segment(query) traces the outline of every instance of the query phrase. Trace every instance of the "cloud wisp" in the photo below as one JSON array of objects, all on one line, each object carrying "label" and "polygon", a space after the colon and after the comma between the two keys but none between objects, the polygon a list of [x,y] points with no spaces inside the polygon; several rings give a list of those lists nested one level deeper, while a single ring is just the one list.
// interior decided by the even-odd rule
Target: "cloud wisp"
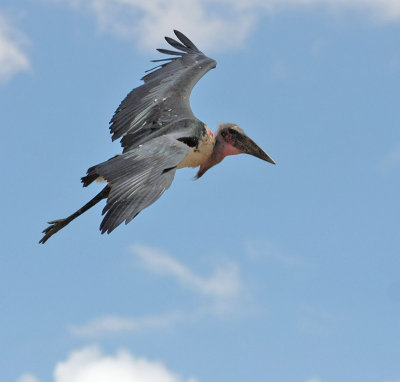
[{"label": "cloud wisp", "polygon": [[[162,363],[158,361],[152,361],[142,357],[136,357],[126,350],[120,350],[114,355],[105,355],[97,346],[91,346],[71,352],[66,360],[57,363],[54,370],[54,382],[95,382],[107,381],[130,382],[134,381],[147,382],[197,382],[194,378],[186,379],[171,371]],[[18,379],[19,382],[40,382],[34,375],[26,374]]]},{"label": "cloud wisp", "polygon": [[190,290],[194,293],[204,297],[204,301],[197,309],[189,311],[182,310],[163,313],[156,315],[150,315],[139,317],[125,317],[113,314],[98,317],[82,325],[72,325],[68,328],[71,334],[81,337],[95,338],[100,336],[127,333],[139,332],[164,329],[185,322],[195,321],[203,317],[211,315],[223,315],[232,312],[243,291],[243,285],[237,264],[230,262],[216,268],[210,276],[201,276],[195,273],[191,269],[164,252],[142,245],[134,245],[131,249],[134,259],[135,266],[162,277],[169,277],[182,287]]},{"label": "cloud wisp", "polygon": [[210,277],[203,277],[196,274],[187,267],[172,257],[161,251],[142,245],[133,245],[132,249],[137,265],[144,268],[148,271],[159,275],[172,277],[183,286],[187,287],[198,293],[214,298],[221,299],[236,297],[241,289],[241,283],[238,266],[234,263],[230,262],[221,267],[218,267]]},{"label": "cloud wisp", "polygon": [[296,267],[303,264],[301,258],[290,253],[286,250],[279,247],[273,243],[265,240],[261,241],[257,240],[247,241],[245,248],[245,252],[247,256],[254,260],[266,260],[277,264],[282,266],[291,268]]},{"label": "cloud wisp", "polygon": [[152,51],[162,43],[162,36],[171,34],[173,29],[181,30],[191,38],[202,50],[228,50],[242,44],[249,35],[255,22],[255,13],[246,11],[236,12],[230,7],[226,8],[224,2],[220,0],[215,2],[200,0],[149,0],[145,1],[137,0],[51,0],[58,3],[63,2],[70,5],[75,9],[87,12],[95,17],[99,28],[102,32],[111,33],[117,37],[122,39],[135,41],[140,48]]},{"label": "cloud wisp", "polygon": [[26,38],[23,33],[14,27],[8,17],[0,13],[0,83],[4,82],[12,78],[13,76],[22,71],[26,71],[30,69],[30,62],[26,54],[23,50],[23,47],[26,42]]},{"label": "cloud wisp", "polygon": [[124,333],[141,332],[149,330],[158,330],[166,328],[188,319],[188,315],[182,312],[169,312],[164,314],[140,317],[124,317],[116,315],[108,315],[97,318],[83,325],[77,326],[70,326],[69,329],[70,333],[79,337],[94,338],[104,335]]},{"label": "cloud wisp", "polygon": [[203,51],[211,52],[215,50],[222,51],[237,49],[242,46],[255,28],[258,22],[270,14],[298,8],[312,9],[316,7],[323,8],[335,14],[355,11],[365,15],[370,19],[380,22],[395,22],[400,21],[400,2],[396,0],[246,0],[149,0],[145,1],[139,0],[47,0],[59,3],[65,3],[78,10],[82,10],[94,16],[101,31],[114,34],[118,38],[134,41],[141,49],[153,51],[161,42],[161,36],[170,35],[173,28],[181,30],[193,39]]},{"label": "cloud wisp", "polygon": [[17,379],[17,382],[39,382],[39,381],[34,375],[27,373],[26,373],[22,375]]}]

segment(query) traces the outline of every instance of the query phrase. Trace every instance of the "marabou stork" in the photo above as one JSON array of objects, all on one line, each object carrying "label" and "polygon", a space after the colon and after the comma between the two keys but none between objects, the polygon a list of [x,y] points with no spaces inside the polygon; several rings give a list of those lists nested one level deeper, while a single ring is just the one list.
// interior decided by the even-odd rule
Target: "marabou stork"
[{"label": "marabou stork", "polygon": [[226,156],[244,153],[252,155],[271,163],[276,163],[268,155],[235,124],[229,123],[220,124],[215,137],[208,126],[195,117],[191,109],[189,99],[193,87],[209,70],[216,67],[216,61],[203,54],[184,34],[175,30],[174,32],[179,41],[165,36],[166,41],[178,51],[158,49],[159,52],[173,56],[168,58],[154,61],[163,63],[152,69],[142,78],[144,84],[132,90],[117,108],[110,122],[110,129],[113,141],[120,138],[123,152],[104,162],[89,168],[86,176],[81,178],[84,188],[96,180],[104,180],[108,183],[95,197],[69,217],[49,222],[40,243],[45,243],[50,237],[103,199],[108,199],[103,212],[104,217],[100,226],[101,233],[110,233],[123,222],[128,223],[141,211],[156,201],[172,183],[176,170],[185,167],[200,167],[195,178],[200,178],[208,169],[222,161]]}]

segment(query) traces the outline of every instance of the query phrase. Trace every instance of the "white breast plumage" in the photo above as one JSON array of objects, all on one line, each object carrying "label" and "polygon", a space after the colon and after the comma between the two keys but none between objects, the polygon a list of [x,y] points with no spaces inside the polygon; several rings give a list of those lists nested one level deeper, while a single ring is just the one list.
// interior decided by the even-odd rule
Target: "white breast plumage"
[{"label": "white breast plumage", "polygon": [[203,163],[210,157],[215,145],[215,138],[211,131],[207,128],[207,132],[199,144],[197,148],[195,147],[191,148],[187,156],[183,160],[177,167],[178,169],[186,167],[195,167],[199,166]]}]

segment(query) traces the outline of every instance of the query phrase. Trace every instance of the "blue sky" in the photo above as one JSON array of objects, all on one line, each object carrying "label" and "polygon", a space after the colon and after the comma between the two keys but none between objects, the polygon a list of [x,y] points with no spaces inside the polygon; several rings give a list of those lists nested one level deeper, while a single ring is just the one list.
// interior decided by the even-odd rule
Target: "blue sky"
[{"label": "blue sky", "polygon": [[[398,0],[301,1],[255,0],[182,1],[90,0],[2,0],[0,8],[0,87],[2,186],[0,293],[0,375],[3,382],[101,382],[105,381],[178,382],[255,381],[306,382],[400,382],[400,234],[400,178],[400,4]],[[171,35],[173,27],[185,32],[204,52],[219,62],[197,85],[192,95],[192,109],[214,131],[220,122],[236,122],[278,162],[276,167],[244,154],[228,158],[196,182],[194,169],[179,170],[171,189],[127,226],[121,226],[110,235],[99,235],[102,205],[97,205],[43,245],[37,244],[47,221],[69,215],[100,191],[100,184],[82,190],[80,180],[87,168],[121,151],[118,142],[111,143],[107,124],[119,103],[152,65],[148,60],[160,58],[154,48],[167,47],[162,36]]]}]

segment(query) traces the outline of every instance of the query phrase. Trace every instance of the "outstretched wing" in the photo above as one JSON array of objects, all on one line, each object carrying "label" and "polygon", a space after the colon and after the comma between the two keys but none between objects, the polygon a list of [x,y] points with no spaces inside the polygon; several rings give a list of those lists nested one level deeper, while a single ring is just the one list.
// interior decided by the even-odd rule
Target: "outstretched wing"
[{"label": "outstretched wing", "polygon": [[188,146],[168,136],[162,136],[152,140],[133,150],[128,151],[90,169],[106,179],[111,187],[106,206],[103,211],[104,218],[100,226],[101,233],[109,233],[124,221],[126,225],[142,210],[155,202],[172,183],[177,166],[189,152]]},{"label": "outstretched wing", "polygon": [[174,56],[160,60],[154,60],[154,62],[164,62],[142,78],[144,84],[130,92],[117,109],[110,123],[110,129],[113,141],[122,137],[121,144],[125,151],[141,144],[151,137],[153,133],[174,122],[184,119],[194,119],[189,100],[192,89],[204,74],[216,66],[216,61],[206,56],[184,35],[180,32],[175,30],[174,32],[180,42],[168,37],[165,38],[168,43],[179,51],[175,51],[163,49],[158,49],[159,52]]}]

